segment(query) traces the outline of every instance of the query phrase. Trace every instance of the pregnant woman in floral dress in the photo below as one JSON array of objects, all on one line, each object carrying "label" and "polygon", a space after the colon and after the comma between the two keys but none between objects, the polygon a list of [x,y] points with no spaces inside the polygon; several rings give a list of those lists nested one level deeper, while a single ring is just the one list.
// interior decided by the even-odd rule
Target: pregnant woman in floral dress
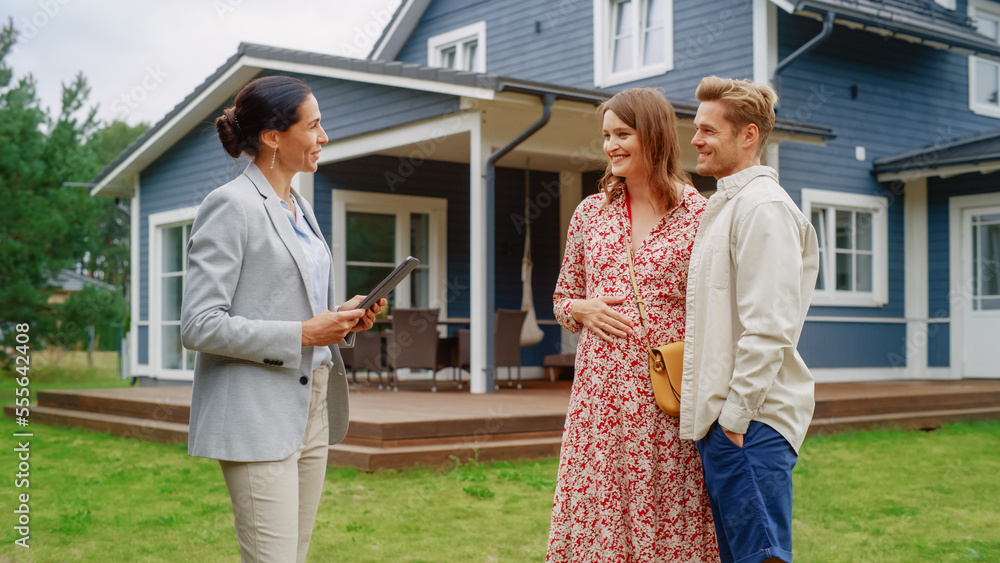
[{"label": "pregnant woman in floral dress", "polygon": [[625,244],[630,234],[635,262],[635,274],[647,316],[650,342],[657,345],[684,339],[686,279],[691,247],[705,200],[690,184],[688,175],[681,170],[674,109],[661,93],[644,87],[620,92],[602,106],[604,149],[610,160],[598,193],[581,201],[571,220],[563,263],[554,296],[554,312],[561,325],[572,332],[582,331],[576,356],[575,377],[564,431],[546,561],[583,563],[598,562],[647,563],[715,562],[719,559],[710,505],[704,489],[700,459],[693,442],[678,439],[678,419],[667,416],[657,407],[649,379],[647,345],[631,285]]}]

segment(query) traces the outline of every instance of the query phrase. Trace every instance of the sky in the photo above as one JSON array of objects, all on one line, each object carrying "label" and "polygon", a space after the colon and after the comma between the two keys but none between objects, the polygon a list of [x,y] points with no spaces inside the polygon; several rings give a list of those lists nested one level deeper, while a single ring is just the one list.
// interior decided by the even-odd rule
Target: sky
[{"label": "sky", "polygon": [[61,83],[69,83],[82,71],[91,88],[88,106],[98,105],[98,118],[108,123],[120,119],[132,125],[142,122],[154,125],[236,52],[241,41],[329,54],[365,58],[401,0],[290,0],[279,3],[262,0],[174,0],[170,2],[151,2],[140,0],[3,0],[0,15],[4,26],[10,17],[21,34],[7,60],[16,80],[30,73],[35,77],[40,101],[54,117],[60,110]]}]

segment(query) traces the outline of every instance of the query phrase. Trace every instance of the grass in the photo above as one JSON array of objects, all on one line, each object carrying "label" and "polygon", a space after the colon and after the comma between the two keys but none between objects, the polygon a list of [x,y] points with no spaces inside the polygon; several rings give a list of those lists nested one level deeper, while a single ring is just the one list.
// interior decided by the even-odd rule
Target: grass
[{"label": "grass", "polygon": [[[181,561],[239,561],[229,498],[217,462],[187,457],[185,447],[156,444],[55,427],[32,426],[30,487],[9,491],[30,494],[31,549],[14,546],[14,497],[6,494],[1,508],[0,561],[36,562]],[[310,552],[310,561],[384,562],[389,561],[432,562],[543,561],[557,460],[482,465],[469,460],[446,471],[423,469],[366,474],[350,468],[329,469]],[[11,437],[0,461],[0,473],[13,480],[16,462]],[[0,421],[0,432],[8,436],[20,429],[7,417]]]},{"label": "grass", "polygon": [[[52,349],[38,350],[30,349],[28,368],[32,398],[31,403],[36,402],[35,392],[53,389],[71,389],[125,387],[129,385],[130,381],[120,379],[117,352],[95,351],[93,368],[87,365],[87,353],[83,351],[63,351],[61,354]],[[14,403],[16,383],[15,379],[19,374],[11,370],[0,377],[0,404],[7,405]]]},{"label": "grass", "polygon": [[[0,562],[239,561],[228,494],[217,462],[187,457],[184,446],[169,446],[56,427],[31,425],[30,488],[13,488],[17,462],[13,433],[20,430],[10,418],[0,419],[0,433],[9,437],[0,456],[0,474],[9,484],[0,507]],[[935,432],[877,431],[808,438],[795,471],[795,549],[797,562],[899,562],[1000,561],[1000,421],[950,424]],[[488,464],[456,459],[452,467],[366,474],[353,469],[329,469],[308,561],[387,562],[543,562],[557,464],[556,460]],[[30,494],[31,550],[15,547],[15,494]],[[115,380],[91,374],[66,379],[81,386],[110,385]],[[71,386],[62,378],[33,377],[32,391],[44,386]],[[1,391],[14,389],[6,377]]]},{"label": "grass", "polygon": [[847,562],[899,562],[1000,561],[1000,421],[949,424],[934,432],[873,431],[807,439],[794,474],[795,500],[793,534],[798,561]]}]

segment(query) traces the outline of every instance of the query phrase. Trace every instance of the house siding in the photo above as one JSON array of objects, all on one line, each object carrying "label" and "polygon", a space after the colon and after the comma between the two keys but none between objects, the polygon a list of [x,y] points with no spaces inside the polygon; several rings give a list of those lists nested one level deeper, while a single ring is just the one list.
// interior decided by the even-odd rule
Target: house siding
[{"label": "house siding", "polygon": [[[447,302],[449,317],[466,317],[470,316],[469,177],[468,165],[426,160],[402,182],[387,183],[383,175],[398,168],[398,158],[383,156],[370,156],[323,166],[315,176],[314,189],[317,218],[328,239],[332,219],[331,190],[338,189],[376,193],[444,198],[448,200],[447,233]],[[524,238],[523,230],[519,230],[524,214],[524,171],[519,169],[497,168],[496,229],[496,308],[520,309],[522,284],[520,277]],[[535,202],[538,215],[532,214],[532,250],[533,262],[532,289],[536,315],[540,319],[554,319],[551,298],[561,261],[559,223],[558,174],[534,171],[531,175],[531,199]],[[541,365],[544,355],[560,352],[560,328],[555,325],[542,325],[546,336],[541,344],[522,349],[522,364]]]},{"label": "house siding", "polygon": [[[900,183],[881,184],[871,175],[873,159],[951,141],[997,128],[1000,121],[972,114],[968,106],[967,58],[957,54],[837,26],[828,40],[787,67],[775,82],[780,97],[778,117],[832,128],[837,136],[822,147],[785,142],[780,149],[781,182],[795,200],[800,202],[802,187],[885,197],[888,203],[889,302],[881,307],[811,307],[810,316],[904,318],[904,192]],[[838,367],[862,361],[870,367],[894,365],[889,357],[905,358],[901,337],[906,337],[903,324],[808,323],[804,330],[802,352],[816,366]],[[778,12],[779,61],[820,32],[821,23],[809,19]],[[929,360],[934,366],[947,356],[947,327],[939,327],[930,340]],[[866,147],[866,160],[858,161],[854,154],[856,146]],[[933,213],[928,219],[931,230],[941,227]],[[932,317],[938,285],[931,283]],[[932,244],[930,264],[940,263]],[[852,349],[851,357],[845,358],[842,349]],[[877,355],[870,348],[877,345],[883,351]],[[946,267],[939,275],[948,276]]]},{"label": "house siding", "polygon": [[322,115],[322,125],[330,140],[334,141],[376,131],[384,130],[400,125],[460,111],[460,100],[459,96],[429,92],[308,75],[267,71],[257,75],[262,77],[278,75],[298,78],[307,84],[316,98]]},{"label": "house siding", "polygon": [[323,116],[323,126],[330,140],[334,141],[456,112],[460,110],[460,100],[458,96],[320,77],[289,74],[306,82],[316,98]]},{"label": "house siding", "polygon": [[905,366],[905,346],[906,328],[904,323],[869,323],[807,322],[803,329],[797,349],[803,359],[810,368],[856,368],[901,367]]},{"label": "house siding", "polygon": [[[431,37],[481,21],[486,21],[486,71],[498,75],[588,89],[595,89],[594,69],[593,0],[567,0],[543,2],[518,0],[487,0],[476,2],[463,2],[459,0],[436,0],[427,7],[417,27],[395,60],[427,65],[427,41]],[[702,2],[682,2],[675,0],[673,4],[674,24],[674,69],[662,75],[606,88],[612,93],[634,86],[650,86],[662,88],[670,100],[693,101],[695,89],[703,76],[710,74],[741,77],[752,77],[752,0],[714,0]]]},{"label": "house siding", "polygon": [[486,71],[498,75],[578,87],[593,88],[592,0],[569,0],[542,2],[525,0],[487,0],[476,2],[467,2],[460,0],[437,0],[430,3],[413,33],[397,56],[395,60],[427,65],[427,40],[437,35],[481,21],[486,21]]},{"label": "house siding", "polygon": [[937,322],[928,324],[928,353],[927,362],[929,367],[948,367],[950,364],[950,324],[946,322]]}]

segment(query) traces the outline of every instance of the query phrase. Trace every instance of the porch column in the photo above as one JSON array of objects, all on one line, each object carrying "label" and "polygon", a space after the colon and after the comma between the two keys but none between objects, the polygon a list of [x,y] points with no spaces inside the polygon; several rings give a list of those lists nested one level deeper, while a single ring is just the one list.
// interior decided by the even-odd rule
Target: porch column
[{"label": "porch column", "polygon": [[904,195],[904,249],[905,277],[904,286],[905,296],[906,340],[905,344],[906,372],[908,378],[925,379],[928,375],[928,321],[929,313],[928,274],[928,228],[927,205],[927,178],[906,181]]},{"label": "porch column", "polygon": [[470,130],[469,142],[470,146],[469,172],[470,178],[470,391],[475,394],[487,393],[492,390],[487,388],[487,324],[493,320],[488,318],[488,304],[487,255],[486,250],[488,213],[493,213],[493,209],[488,209],[486,199],[485,164],[489,157],[489,146],[482,137],[481,119],[476,119]]}]

